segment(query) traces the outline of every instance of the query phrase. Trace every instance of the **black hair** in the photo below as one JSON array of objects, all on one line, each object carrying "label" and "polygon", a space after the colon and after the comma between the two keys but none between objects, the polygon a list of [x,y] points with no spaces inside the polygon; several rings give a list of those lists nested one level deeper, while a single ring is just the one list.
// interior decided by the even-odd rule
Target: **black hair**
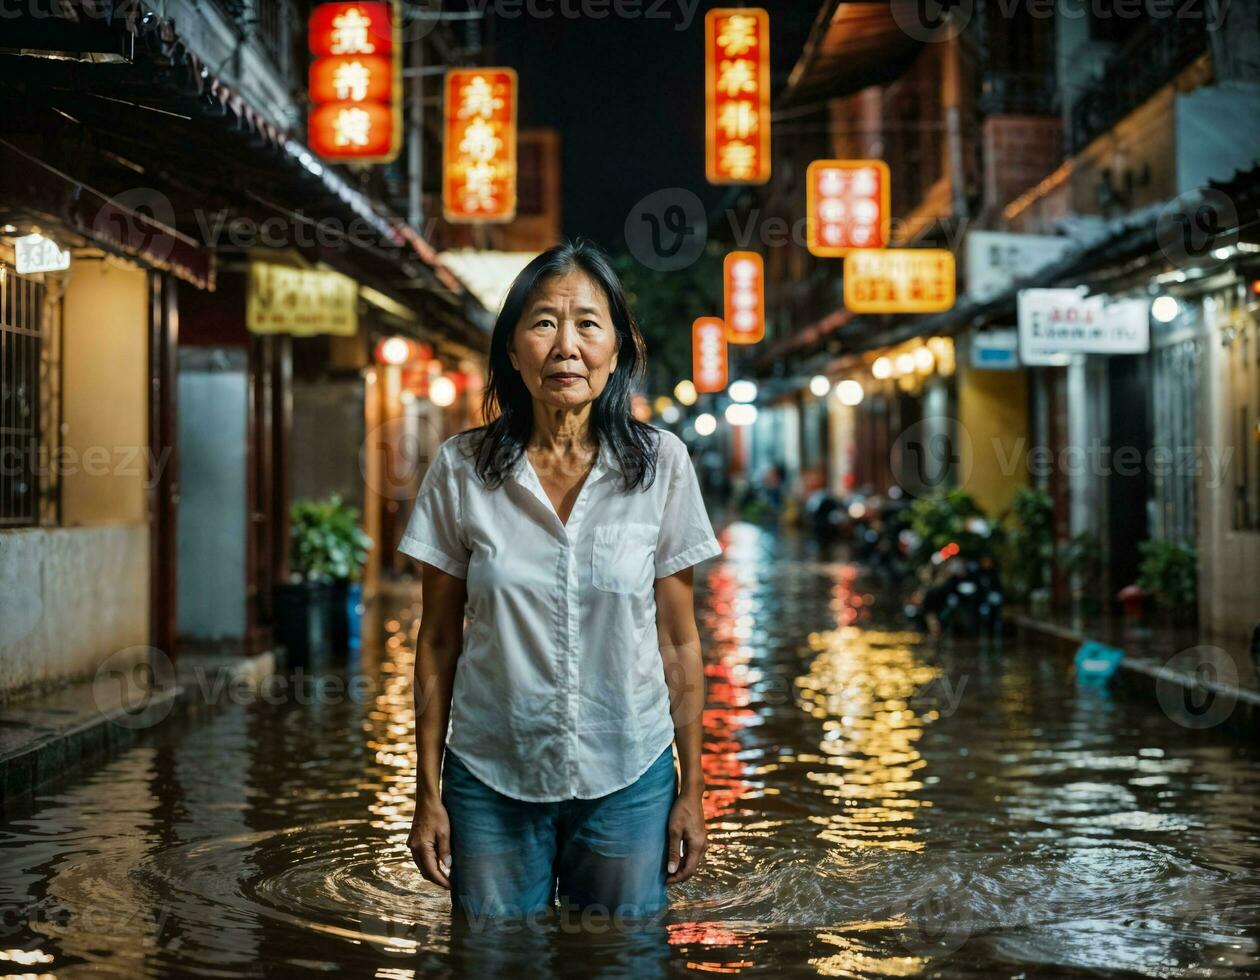
[{"label": "black hair", "polygon": [[514,280],[501,307],[492,333],[482,408],[485,424],[467,431],[477,457],[476,472],[487,487],[498,487],[524,454],[533,429],[533,399],[518,371],[512,366],[508,353],[513,334],[535,292],[544,281],[576,271],[586,274],[600,287],[607,301],[616,333],[618,364],[591,408],[591,425],[601,445],[608,445],[621,466],[624,490],[650,486],[655,478],[660,430],[631,416],[631,392],[644,375],[646,364],[646,345],[629,305],[622,284],[606,254],[596,245],[580,237],[545,250],[529,262]]}]

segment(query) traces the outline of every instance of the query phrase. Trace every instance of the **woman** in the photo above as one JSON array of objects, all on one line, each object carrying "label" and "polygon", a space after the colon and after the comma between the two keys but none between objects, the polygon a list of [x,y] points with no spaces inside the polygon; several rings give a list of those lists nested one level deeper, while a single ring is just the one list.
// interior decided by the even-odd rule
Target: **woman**
[{"label": "woman", "polygon": [[645,368],[645,346],[616,275],[600,250],[582,241],[555,247],[534,258],[513,282],[493,330],[484,405],[487,424],[445,440],[426,473],[399,549],[422,562],[423,607],[416,652],[417,804],[408,844],[423,877],[451,891],[453,909],[475,917],[537,915],[560,905],[622,916],[650,916],[665,910],[668,886],[693,875],[706,848],[701,767],[703,670],[694,612],[692,566],[720,553],[686,448],[678,437],[630,416],[630,392]]}]

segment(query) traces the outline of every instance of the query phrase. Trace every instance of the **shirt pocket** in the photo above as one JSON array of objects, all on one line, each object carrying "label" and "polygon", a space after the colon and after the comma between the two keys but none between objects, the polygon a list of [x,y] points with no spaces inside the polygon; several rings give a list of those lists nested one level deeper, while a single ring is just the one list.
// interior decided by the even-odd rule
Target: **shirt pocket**
[{"label": "shirt pocket", "polygon": [[631,522],[598,525],[595,530],[592,554],[592,580],[595,587],[605,592],[618,593],[632,593],[647,589],[651,584],[659,529],[659,525]]}]

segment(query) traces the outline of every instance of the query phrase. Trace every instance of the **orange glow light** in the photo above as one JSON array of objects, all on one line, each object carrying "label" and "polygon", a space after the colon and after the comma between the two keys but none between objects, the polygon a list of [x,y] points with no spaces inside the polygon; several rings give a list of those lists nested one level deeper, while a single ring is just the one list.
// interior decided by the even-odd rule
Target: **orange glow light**
[{"label": "orange glow light", "polygon": [[452,222],[500,222],[513,220],[516,211],[517,143],[517,74],[511,68],[452,69],[445,75],[445,127],[443,185],[443,206],[445,219]]},{"label": "orange glow light", "polygon": [[952,308],[955,301],[955,263],[953,254],[946,249],[863,249],[850,252],[844,261],[843,283],[845,307],[855,313],[912,312],[938,312]]},{"label": "orange glow light", "polygon": [[310,113],[308,119],[308,141],[314,154],[323,159],[332,161],[351,160],[363,163],[388,163],[397,157],[401,144],[401,80],[400,45],[401,16],[396,0],[327,3],[316,6],[309,19],[309,45],[312,56],[309,73]]},{"label": "orange glow light", "polygon": [[727,346],[724,323],[719,317],[700,317],[693,322],[693,383],[698,393],[709,393],[722,391],[727,386]]},{"label": "orange glow light", "polygon": [[890,241],[889,168],[882,160],[815,160],[808,166],[806,183],[807,247],[811,254],[823,257],[838,257],[858,248],[886,248]]},{"label": "orange glow light", "polygon": [[706,149],[706,175],[709,182],[716,184],[763,184],[770,178],[769,19],[766,10],[759,8],[718,8],[708,11],[705,19]]},{"label": "orange glow light", "polygon": [[726,339],[729,344],[751,344],[760,341],[764,335],[764,264],[760,253],[748,251],[736,251],[727,254],[724,261],[724,290]]}]

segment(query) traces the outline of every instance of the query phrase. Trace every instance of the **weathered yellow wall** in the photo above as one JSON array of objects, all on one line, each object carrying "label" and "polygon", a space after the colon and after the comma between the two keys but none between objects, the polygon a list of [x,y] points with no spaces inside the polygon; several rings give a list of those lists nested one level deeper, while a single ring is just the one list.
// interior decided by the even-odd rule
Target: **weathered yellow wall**
[{"label": "weathered yellow wall", "polygon": [[1016,487],[1027,483],[1028,422],[1027,413],[1027,379],[1025,371],[979,371],[971,368],[967,348],[960,344],[958,364],[958,399],[959,421],[967,437],[962,439],[963,472],[969,474],[964,486],[991,517],[997,517],[1009,507]]},{"label": "weathered yellow wall", "polygon": [[146,485],[157,462],[148,460],[147,394],[148,294],[145,271],[111,262],[75,259],[64,300],[64,422],[62,476],[63,526],[147,522]]}]

